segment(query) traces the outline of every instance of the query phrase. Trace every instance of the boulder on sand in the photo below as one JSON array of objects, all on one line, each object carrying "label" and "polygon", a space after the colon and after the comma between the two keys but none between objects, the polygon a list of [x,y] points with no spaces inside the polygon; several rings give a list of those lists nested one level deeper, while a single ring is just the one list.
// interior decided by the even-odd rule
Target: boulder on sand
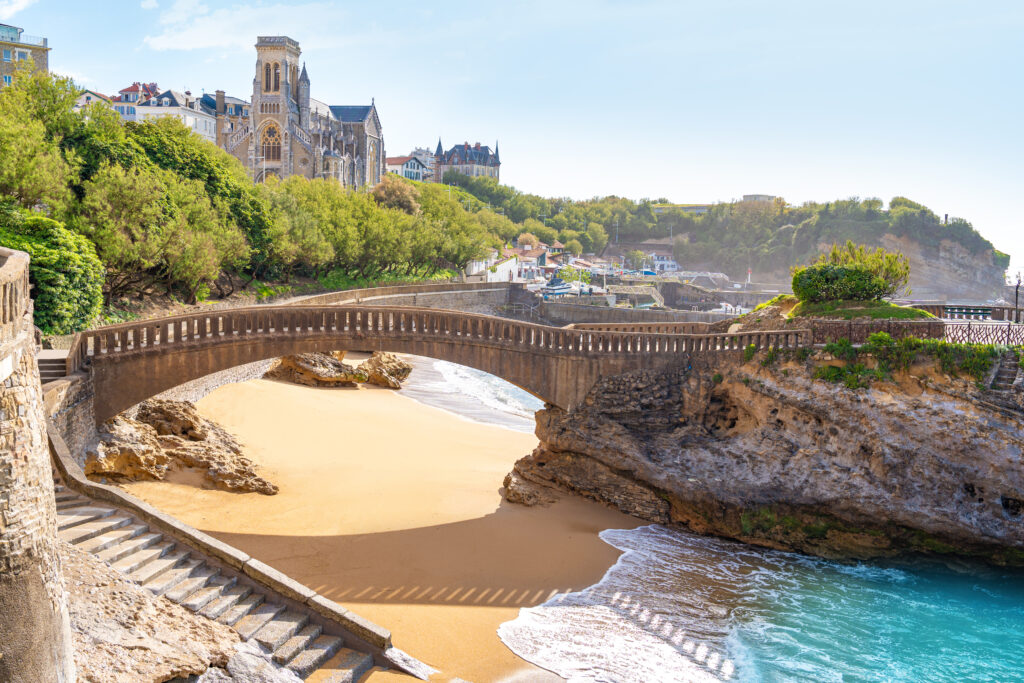
[{"label": "boulder on sand", "polygon": [[127,480],[163,480],[174,466],[200,469],[208,481],[218,488],[231,491],[251,491],[272,495],[278,493],[278,487],[258,475],[255,463],[243,456],[241,446],[232,435],[215,423],[199,415],[191,402],[152,399],[139,405],[134,420],[123,414],[105,422],[100,431],[100,443],[96,452],[88,454],[84,473],[93,478],[102,477]]},{"label": "boulder on sand", "polygon": [[375,351],[371,356],[358,367],[357,372],[365,374],[367,383],[394,389],[400,389],[403,381],[407,379],[412,370],[412,365],[391,353]]},{"label": "boulder on sand", "polygon": [[351,387],[366,380],[366,375],[351,366],[344,363],[334,355],[320,352],[312,352],[281,357],[277,363],[264,374],[266,378],[283,380],[307,386],[326,387]]}]

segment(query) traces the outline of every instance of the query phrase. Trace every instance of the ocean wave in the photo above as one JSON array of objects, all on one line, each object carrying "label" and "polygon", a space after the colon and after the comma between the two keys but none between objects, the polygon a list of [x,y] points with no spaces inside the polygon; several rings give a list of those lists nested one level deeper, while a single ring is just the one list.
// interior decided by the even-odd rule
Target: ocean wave
[{"label": "ocean wave", "polygon": [[537,665],[577,682],[719,681],[1017,680],[1024,663],[1024,582],[1021,573],[962,564],[954,571],[933,563],[846,564],[753,547],[654,525],[628,530],[602,531],[601,538],[624,553],[599,583],[579,592],[557,595],[538,607],[523,609],[515,620],[501,624],[497,634],[514,652]]}]

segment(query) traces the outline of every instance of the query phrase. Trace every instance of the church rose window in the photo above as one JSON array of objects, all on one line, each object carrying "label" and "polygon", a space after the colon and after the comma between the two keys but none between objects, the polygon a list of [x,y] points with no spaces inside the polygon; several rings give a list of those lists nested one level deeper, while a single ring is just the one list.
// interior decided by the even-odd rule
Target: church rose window
[{"label": "church rose window", "polygon": [[263,132],[262,145],[263,157],[268,161],[279,161],[281,158],[281,138],[279,130],[276,126],[270,126]]}]

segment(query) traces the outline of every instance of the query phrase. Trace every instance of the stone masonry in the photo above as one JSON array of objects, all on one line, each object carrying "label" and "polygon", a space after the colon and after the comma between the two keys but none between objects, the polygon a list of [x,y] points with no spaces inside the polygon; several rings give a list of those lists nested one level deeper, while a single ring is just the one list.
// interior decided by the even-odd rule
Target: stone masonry
[{"label": "stone masonry", "polygon": [[75,680],[66,592],[61,574],[53,486],[40,382],[35,357],[35,345],[29,307],[28,260],[27,255],[0,248],[0,389],[0,680],[15,683],[45,682],[70,683]]}]

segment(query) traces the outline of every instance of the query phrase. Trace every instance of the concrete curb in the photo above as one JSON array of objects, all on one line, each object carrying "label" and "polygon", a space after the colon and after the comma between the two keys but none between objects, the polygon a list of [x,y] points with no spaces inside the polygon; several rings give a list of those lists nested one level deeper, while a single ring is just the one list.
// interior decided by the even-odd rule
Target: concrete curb
[{"label": "concrete curb", "polygon": [[246,553],[190,526],[116,487],[96,483],[89,480],[71,454],[53,421],[47,417],[48,438],[53,464],[64,480],[67,487],[93,499],[111,504],[126,510],[187,546],[192,547],[242,573],[268,592],[275,593],[306,607],[320,616],[336,624],[355,639],[366,643],[377,658],[388,665],[425,681],[437,670],[392,646],[390,631],[356,614]]}]

